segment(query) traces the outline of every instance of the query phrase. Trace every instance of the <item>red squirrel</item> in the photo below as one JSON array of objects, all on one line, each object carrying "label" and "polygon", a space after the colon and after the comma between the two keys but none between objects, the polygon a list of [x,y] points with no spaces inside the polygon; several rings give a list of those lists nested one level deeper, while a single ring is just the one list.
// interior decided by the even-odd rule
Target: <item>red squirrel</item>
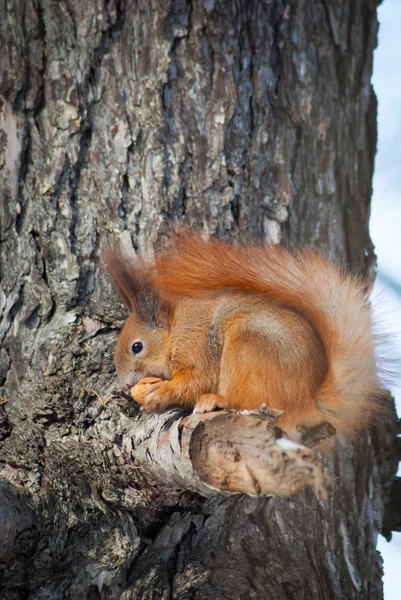
[{"label": "red squirrel", "polygon": [[370,415],[380,409],[379,397],[381,389],[377,373],[369,300],[363,283],[330,264],[322,255],[308,248],[290,251],[281,246],[229,245],[215,239],[205,240],[196,233],[172,233],[172,248],[157,252],[152,264],[137,258],[133,263],[108,248],[106,264],[115,288],[131,314],[122,329],[115,352],[115,364],[121,388],[129,392],[134,385],[133,395],[148,412],[163,412],[176,407],[193,407],[198,413],[220,407],[240,410],[257,408],[263,405],[284,411],[277,423],[294,439],[299,441],[299,431],[328,423],[335,428],[338,438],[350,437],[367,424]]}]

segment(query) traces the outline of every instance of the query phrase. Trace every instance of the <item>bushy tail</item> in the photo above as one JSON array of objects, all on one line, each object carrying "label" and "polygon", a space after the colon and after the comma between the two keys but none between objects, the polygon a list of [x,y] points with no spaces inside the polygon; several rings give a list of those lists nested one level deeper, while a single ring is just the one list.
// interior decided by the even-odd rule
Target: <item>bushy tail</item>
[{"label": "bushy tail", "polygon": [[174,240],[174,251],[159,254],[156,260],[156,285],[163,293],[184,297],[203,297],[237,290],[262,296],[271,301],[295,309],[306,317],[314,326],[322,339],[327,356],[328,372],[316,395],[316,405],[322,416],[334,425],[340,435],[351,436],[367,423],[370,414],[380,409],[379,397],[381,389],[378,379],[372,328],[370,304],[363,286],[354,276],[345,273],[333,266],[321,255],[310,249],[304,249],[290,252],[280,246],[249,246],[234,247],[212,239],[206,241],[196,234],[177,234]]}]

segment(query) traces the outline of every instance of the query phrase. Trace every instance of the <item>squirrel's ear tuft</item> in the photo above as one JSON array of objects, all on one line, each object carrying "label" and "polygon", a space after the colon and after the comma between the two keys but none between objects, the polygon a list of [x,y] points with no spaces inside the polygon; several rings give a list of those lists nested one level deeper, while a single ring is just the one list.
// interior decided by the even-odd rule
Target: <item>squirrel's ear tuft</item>
[{"label": "squirrel's ear tuft", "polygon": [[104,255],[104,261],[108,272],[110,276],[115,290],[131,314],[134,313],[143,321],[156,326],[166,326],[165,324],[168,320],[169,309],[164,302],[162,307],[159,297],[153,289],[152,278],[153,273],[150,265],[145,266],[140,259],[133,257],[123,257],[121,253],[117,252],[110,247],[107,247]]},{"label": "squirrel's ear tuft", "polygon": [[137,265],[131,260],[127,258],[123,258],[121,254],[117,252],[109,246],[105,249],[104,260],[106,267],[112,281],[115,290],[130,312],[137,312],[138,297],[144,288],[143,268]]}]

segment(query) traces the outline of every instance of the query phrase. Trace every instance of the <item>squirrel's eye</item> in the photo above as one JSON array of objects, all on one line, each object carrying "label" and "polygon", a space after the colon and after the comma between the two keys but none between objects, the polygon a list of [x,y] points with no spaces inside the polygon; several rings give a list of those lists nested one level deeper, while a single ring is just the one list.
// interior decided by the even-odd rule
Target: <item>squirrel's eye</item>
[{"label": "squirrel's eye", "polygon": [[138,342],[133,343],[132,347],[132,351],[134,355],[138,354],[139,353],[143,350],[143,343],[138,341]]}]

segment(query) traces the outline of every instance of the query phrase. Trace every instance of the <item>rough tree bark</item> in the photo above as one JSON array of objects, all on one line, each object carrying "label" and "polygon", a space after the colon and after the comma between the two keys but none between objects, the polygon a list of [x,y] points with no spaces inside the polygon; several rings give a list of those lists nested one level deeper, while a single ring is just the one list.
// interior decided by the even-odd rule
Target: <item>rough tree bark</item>
[{"label": "rough tree bark", "polygon": [[211,497],[164,487],[150,478],[136,461],[135,436],[144,418],[133,403],[117,395],[112,356],[117,333],[125,314],[103,270],[100,250],[120,233],[145,252],[172,222],[181,221],[224,238],[279,239],[311,244],[362,273],[373,269],[374,257],[368,231],[369,206],[376,137],[376,102],[370,80],[377,27],[376,0],[237,0],[174,0],[163,2],[136,0],[12,0],[0,3],[0,71],[1,263],[0,322],[1,446],[1,597],[7,599],[140,599],[382,598],[381,561],[375,546],[395,465],[395,415],[383,416],[383,425],[326,461],[332,487],[326,504],[319,503],[310,490],[289,498]]}]

